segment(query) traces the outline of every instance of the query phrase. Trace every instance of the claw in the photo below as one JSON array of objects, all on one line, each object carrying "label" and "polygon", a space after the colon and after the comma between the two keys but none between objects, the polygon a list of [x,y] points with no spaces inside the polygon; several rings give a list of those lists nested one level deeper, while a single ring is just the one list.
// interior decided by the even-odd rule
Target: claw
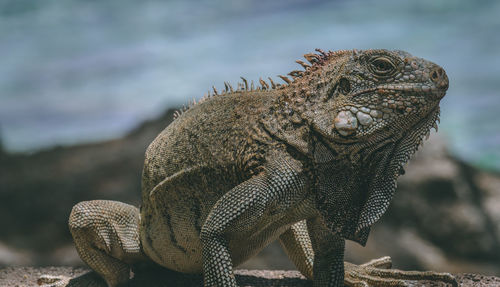
[{"label": "claw", "polygon": [[374,286],[378,286],[383,287],[381,286],[402,287],[407,287],[410,285],[404,281],[399,279],[389,278],[382,278],[365,274],[358,272],[353,272],[349,275],[356,278],[354,279],[349,278],[344,280],[346,285],[350,287],[356,287],[361,286],[365,287]]}]

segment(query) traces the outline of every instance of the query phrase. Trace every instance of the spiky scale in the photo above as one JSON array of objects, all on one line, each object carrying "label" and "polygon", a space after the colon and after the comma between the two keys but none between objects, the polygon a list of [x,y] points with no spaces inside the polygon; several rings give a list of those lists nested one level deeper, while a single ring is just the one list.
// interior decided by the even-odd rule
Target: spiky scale
[{"label": "spiky scale", "polygon": [[248,84],[247,80],[243,77],[239,77],[243,80],[244,84],[244,87],[247,92],[248,89]]},{"label": "spiky scale", "polygon": [[294,70],[290,72],[287,74],[293,77],[293,78],[297,78],[302,76],[304,72],[302,71],[296,70]]},{"label": "spiky scale", "polygon": [[324,57],[328,56],[328,54],[321,49],[317,48],[314,50],[318,52]]},{"label": "spiky scale", "polygon": [[288,84],[290,84],[292,81],[285,76],[281,75],[278,75],[279,79],[280,78]]},{"label": "spiky scale", "polygon": [[307,53],[309,54],[304,54],[304,58],[309,62],[312,64],[313,64],[317,62],[318,62],[318,55],[313,53]]},{"label": "spiky scale", "polygon": [[311,66],[307,64],[301,60],[296,60],[296,63],[300,64],[303,68],[307,70],[307,69]]},{"label": "spiky scale", "polygon": [[177,110],[176,110],[173,115],[173,118],[176,119],[181,115],[181,112]]},{"label": "spiky scale", "polygon": [[274,82],[271,77],[268,77],[269,80],[271,84],[271,86],[274,90],[276,87],[276,86]]},{"label": "spiky scale", "polygon": [[262,89],[266,89],[265,90],[269,89],[269,85],[261,78],[260,77],[259,81],[262,87]]}]

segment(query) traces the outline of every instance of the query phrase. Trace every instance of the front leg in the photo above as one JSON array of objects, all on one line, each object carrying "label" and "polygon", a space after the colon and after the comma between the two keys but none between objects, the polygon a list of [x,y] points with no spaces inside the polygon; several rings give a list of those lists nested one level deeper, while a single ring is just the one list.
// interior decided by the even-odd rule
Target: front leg
[{"label": "front leg", "polygon": [[[266,222],[266,211],[280,209],[285,210],[303,197],[305,192],[305,180],[301,173],[300,163],[281,155],[272,157],[262,173],[238,185],[221,197],[213,207],[201,229],[201,240],[203,247],[203,266],[205,286],[236,286],[231,255],[228,239],[254,230],[263,223],[269,224],[272,222]],[[238,248],[247,248],[247,246],[238,246]]]},{"label": "front leg", "polygon": [[344,286],[344,257],[345,241],[344,239],[327,228],[320,216],[307,220],[307,226],[311,241],[314,253],[313,274],[313,287],[340,287]]}]

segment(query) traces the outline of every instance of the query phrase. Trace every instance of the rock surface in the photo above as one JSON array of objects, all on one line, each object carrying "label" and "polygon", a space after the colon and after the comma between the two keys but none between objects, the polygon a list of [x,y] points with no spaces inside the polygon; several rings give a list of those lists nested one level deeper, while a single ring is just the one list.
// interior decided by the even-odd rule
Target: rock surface
[{"label": "rock surface", "polygon": [[[87,269],[70,267],[46,267],[42,268],[26,267],[9,267],[0,270],[0,286],[16,286],[21,287],[34,286],[38,286],[37,281],[42,274],[47,275],[77,277],[71,280],[69,286],[76,287],[105,287],[105,283],[93,272],[89,273]],[[236,276],[239,286],[245,287],[258,286],[287,286],[292,287],[297,286],[312,286],[311,282],[307,280],[297,271],[265,270],[236,270]],[[174,286],[202,286],[202,278],[199,276],[191,276],[179,274],[171,272],[159,272],[159,270],[149,271],[147,272],[137,273],[128,286],[133,287],[149,286],[153,287]],[[457,274],[455,275],[461,287],[491,287],[500,286],[500,277],[486,276],[474,274]],[[417,286],[445,286],[447,285],[434,282],[419,281]]]}]

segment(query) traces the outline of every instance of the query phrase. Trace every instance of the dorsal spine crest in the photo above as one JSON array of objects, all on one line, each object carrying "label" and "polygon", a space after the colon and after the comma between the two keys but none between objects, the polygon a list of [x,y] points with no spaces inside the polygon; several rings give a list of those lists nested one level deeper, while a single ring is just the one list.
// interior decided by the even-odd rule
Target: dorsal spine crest
[{"label": "dorsal spine crest", "polygon": [[[301,60],[296,60],[295,62],[302,66],[305,70],[294,70],[288,73],[288,74],[292,79],[282,75],[278,75],[286,84],[278,84],[273,81],[271,77],[268,76],[269,84],[261,78],[259,78],[259,82],[260,86],[255,87],[253,80],[249,84],[245,77],[240,77],[243,82],[238,82],[236,90],[235,91],[229,82],[224,82],[224,89],[218,92],[214,85],[211,92],[210,90],[197,102],[200,103],[206,101],[215,96],[252,91],[258,91],[263,90],[268,91],[280,89],[284,89],[286,87],[291,85],[295,81],[316,70],[327,62],[330,58],[337,57],[347,52],[353,52],[348,50],[341,50],[333,52],[331,51],[326,52],[320,49],[315,49],[316,53],[309,53],[302,56],[310,63],[310,65]],[[174,112],[174,119],[178,118],[180,115],[191,107],[196,104],[195,100],[186,107],[184,106],[181,110]],[[310,93],[304,93],[308,95]]]}]

